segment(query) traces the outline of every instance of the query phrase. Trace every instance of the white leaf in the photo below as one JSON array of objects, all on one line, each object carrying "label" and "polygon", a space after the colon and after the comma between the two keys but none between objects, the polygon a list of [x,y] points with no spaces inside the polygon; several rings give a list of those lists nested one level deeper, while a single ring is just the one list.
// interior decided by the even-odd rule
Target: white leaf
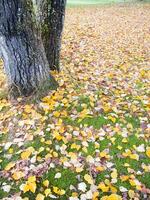
[{"label": "white leaf", "polygon": [[139,152],[145,152],[145,149],[144,144],[142,144],[135,149]]},{"label": "white leaf", "polygon": [[111,168],[114,164],[110,162],[107,162],[106,164],[107,168]]},{"label": "white leaf", "polygon": [[82,182],[78,184],[78,189],[84,192],[86,191],[86,187],[87,187],[85,183],[83,182]]},{"label": "white leaf", "polygon": [[56,199],[58,198],[54,195],[51,194],[48,196],[54,199]]},{"label": "white leaf", "polygon": [[127,192],[128,191],[125,187],[121,186],[120,185],[119,190],[122,192]]},{"label": "white leaf", "polygon": [[11,142],[7,142],[5,145],[4,149],[7,150],[9,149],[12,144]]},{"label": "white leaf", "polygon": [[86,192],[86,198],[88,199],[92,199],[93,195],[91,190],[90,190]]},{"label": "white leaf", "polygon": [[2,186],[2,188],[5,192],[9,193],[11,188],[11,186],[9,185],[6,185]]},{"label": "white leaf", "polygon": [[23,191],[25,184],[21,184],[19,188],[20,188],[21,191]]},{"label": "white leaf", "polygon": [[36,156],[33,156],[30,161],[32,162],[30,163],[35,163],[36,161]]},{"label": "white leaf", "polygon": [[50,168],[55,168],[55,167],[54,163],[50,163]]},{"label": "white leaf", "polygon": [[76,190],[76,188],[72,185],[70,185],[69,189],[70,187],[70,190]]},{"label": "white leaf", "polygon": [[14,200],[21,200],[23,199],[19,196],[14,198],[16,199]]},{"label": "white leaf", "polygon": [[97,190],[97,186],[93,184],[90,186],[90,190],[93,192],[96,192]]},{"label": "white leaf", "polygon": [[86,195],[87,194],[82,194],[80,197],[81,200],[87,200]]},{"label": "white leaf", "polygon": [[79,200],[79,198],[75,197],[69,197],[69,200]]},{"label": "white leaf", "polygon": [[56,180],[57,179],[61,178],[61,173],[57,173],[55,176]]},{"label": "white leaf", "polygon": [[79,136],[79,131],[73,131],[73,135],[78,136]]},{"label": "white leaf", "polygon": [[117,179],[115,178],[111,180],[111,183],[117,183]]},{"label": "white leaf", "polygon": [[85,141],[83,141],[82,144],[83,146],[88,147],[88,143]]}]

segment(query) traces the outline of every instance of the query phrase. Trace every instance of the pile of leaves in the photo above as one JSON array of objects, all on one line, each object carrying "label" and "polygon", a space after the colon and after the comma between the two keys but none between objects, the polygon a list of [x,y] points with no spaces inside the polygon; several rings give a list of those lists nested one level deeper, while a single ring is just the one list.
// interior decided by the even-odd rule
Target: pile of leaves
[{"label": "pile of leaves", "polygon": [[94,200],[149,199],[150,193],[150,140],[148,114],[150,106],[148,101],[149,87],[149,70],[150,62],[148,53],[150,37],[149,33],[150,25],[150,5],[146,4],[133,5],[123,5],[83,8],[69,8],[67,11],[62,50],[62,70],[59,74],[55,72],[54,75],[58,81],[60,86],[57,91],[52,91],[37,103],[31,102],[24,103],[20,97],[16,102],[11,102],[7,100],[6,95],[1,91],[4,89],[5,81],[1,64],[0,117],[0,199],[33,200],[56,199],[63,200],[83,200],[90,199]]}]

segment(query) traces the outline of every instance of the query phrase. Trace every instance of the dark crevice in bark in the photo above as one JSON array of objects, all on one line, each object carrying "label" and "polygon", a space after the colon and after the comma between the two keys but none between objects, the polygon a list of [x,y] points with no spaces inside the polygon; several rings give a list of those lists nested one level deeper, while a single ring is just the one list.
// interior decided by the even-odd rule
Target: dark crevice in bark
[{"label": "dark crevice in bark", "polygon": [[55,69],[59,70],[60,50],[61,46],[62,33],[64,22],[65,12],[66,0],[58,0],[60,1],[54,0],[56,1],[52,1],[50,16],[50,41],[48,49],[50,49],[49,59],[50,61],[50,65],[53,69],[57,68]]}]

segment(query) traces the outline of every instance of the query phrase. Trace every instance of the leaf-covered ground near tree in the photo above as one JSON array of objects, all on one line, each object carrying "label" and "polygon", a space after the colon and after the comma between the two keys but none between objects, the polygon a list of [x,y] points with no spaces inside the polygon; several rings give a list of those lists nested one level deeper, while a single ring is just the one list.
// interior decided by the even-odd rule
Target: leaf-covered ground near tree
[{"label": "leaf-covered ground near tree", "polygon": [[148,118],[148,114],[150,106],[148,99],[149,93],[149,71],[150,63],[148,51],[150,53],[150,36],[149,32],[150,28],[150,4],[138,4],[136,5],[123,5],[83,8],[71,8],[67,9],[66,19],[63,40],[61,60],[62,71],[59,74],[53,73],[60,85],[59,89],[50,93],[38,102],[25,102],[20,98],[16,101],[11,102],[7,100],[7,93],[5,87],[5,78],[2,72],[2,65],[1,63],[0,86],[0,194],[0,199],[49,200],[47,199],[72,200],[84,200],[88,199],[97,200],[127,200],[131,199],[138,200],[148,200],[150,196],[150,128]]}]

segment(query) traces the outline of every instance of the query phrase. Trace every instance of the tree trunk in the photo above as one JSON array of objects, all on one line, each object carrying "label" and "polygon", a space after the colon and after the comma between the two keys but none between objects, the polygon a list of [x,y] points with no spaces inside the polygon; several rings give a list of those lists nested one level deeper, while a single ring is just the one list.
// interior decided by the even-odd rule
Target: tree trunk
[{"label": "tree trunk", "polygon": [[4,62],[4,67],[8,78],[8,82],[10,90],[10,94],[15,97],[22,96],[28,96],[34,92],[41,89],[43,90],[46,87],[52,86],[55,87],[56,83],[53,77],[49,73],[49,67],[40,35],[37,27],[32,5],[31,0],[0,0],[0,51],[2,58]]},{"label": "tree trunk", "polygon": [[59,71],[60,67],[59,68],[60,52],[61,44],[62,34],[64,22],[65,12],[66,0],[33,0],[35,6],[37,10],[37,18],[41,27],[41,33],[44,46],[48,62],[51,70],[55,70]]}]

